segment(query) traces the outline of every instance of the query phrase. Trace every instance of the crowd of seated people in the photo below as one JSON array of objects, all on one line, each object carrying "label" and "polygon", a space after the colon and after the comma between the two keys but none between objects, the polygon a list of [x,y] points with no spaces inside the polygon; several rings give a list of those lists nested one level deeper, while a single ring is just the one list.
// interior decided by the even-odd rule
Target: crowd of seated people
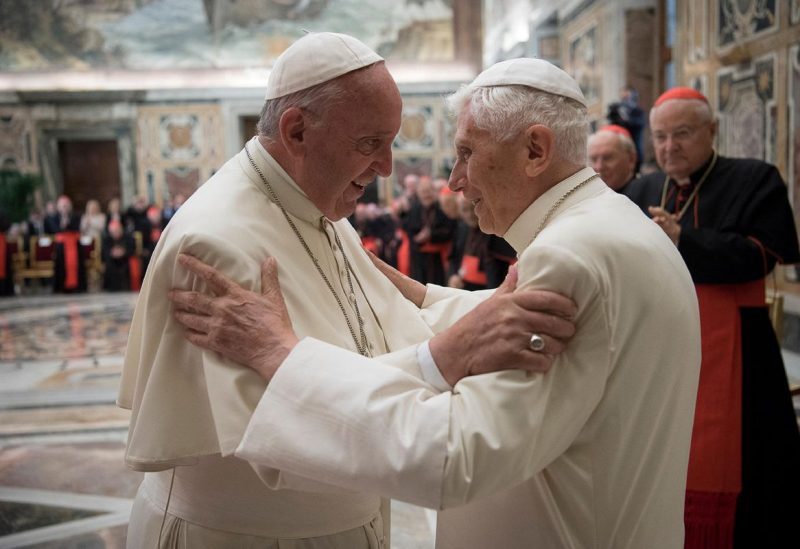
[{"label": "crowd of seated people", "polygon": [[43,209],[33,208],[24,222],[11,223],[4,212],[0,212],[0,295],[11,296],[32,288],[57,293],[80,293],[88,291],[134,291],[139,289],[151,256],[165,225],[184,201],[183,195],[177,195],[166,202],[164,210],[140,196],[134,197],[129,207],[123,210],[119,197],[111,199],[103,212],[98,201],[93,199],[87,200],[83,214],[76,212],[70,197],[63,195],[56,200],[46,202]]},{"label": "crowd of seated people", "polygon": [[[139,289],[151,257],[163,229],[186,198],[179,194],[165,203],[163,209],[140,196],[134,197],[127,208],[123,208],[119,197],[109,200],[104,210],[96,199],[87,200],[82,214],[77,212],[70,197],[63,195],[56,200],[46,202],[44,209],[32,208],[26,221],[11,224],[0,211],[0,269],[0,295],[14,295],[32,289],[64,293],[80,293],[90,291],[135,291]],[[402,272],[419,281],[470,289],[495,288],[502,282],[510,264],[515,261],[513,250],[500,238],[481,233],[476,224],[472,205],[449,191],[446,180],[411,174],[403,179],[404,191],[388,208],[372,203],[359,204],[351,220],[361,237],[364,247]]]}]

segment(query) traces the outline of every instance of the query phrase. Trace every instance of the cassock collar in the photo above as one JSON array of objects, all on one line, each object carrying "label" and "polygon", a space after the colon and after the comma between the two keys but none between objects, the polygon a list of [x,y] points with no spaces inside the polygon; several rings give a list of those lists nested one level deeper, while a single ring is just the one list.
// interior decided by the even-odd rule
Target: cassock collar
[{"label": "cassock collar", "polygon": [[[266,150],[261,144],[257,137],[253,137],[246,145],[248,151],[286,210],[295,217],[318,226],[324,216],[321,212],[310,200],[304,192],[272,156]],[[254,171],[244,151],[241,152],[241,160],[245,169],[263,192],[272,200],[259,174]]]},{"label": "cassock collar", "polygon": [[[534,232],[554,203],[573,187],[596,173],[592,168],[586,167],[568,177],[549,189],[532,203],[511,225],[503,237],[515,250],[519,255],[532,243],[534,236]],[[555,212],[551,221],[572,202],[585,191],[586,187],[569,196],[559,210]],[[598,179],[589,183],[588,189],[599,185],[605,188],[605,183]]]},{"label": "cassock collar", "polygon": [[714,158],[714,154],[713,150],[711,154],[708,158],[697,170],[690,175],[690,183],[692,186],[696,185],[703,175],[707,169]]}]

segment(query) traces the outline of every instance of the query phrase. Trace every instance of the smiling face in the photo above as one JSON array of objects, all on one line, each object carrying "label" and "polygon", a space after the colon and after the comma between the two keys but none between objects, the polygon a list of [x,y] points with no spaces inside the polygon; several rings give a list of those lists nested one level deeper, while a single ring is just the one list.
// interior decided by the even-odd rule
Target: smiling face
[{"label": "smiling face", "polygon": [[386,68],[382,64],[341,77],[348,90],[343,101],[338,102],[324,112],[304,114],[308,123],[302,134],[302,154],[296,165],[295,180],[314,204],[328,219],[335,221],[353,214],[358,199],[364,194],[365,186],[374,181],[377,176],[387,177],[392,171],[392,143],[400,127],[402,103],[397,86]]},{"label": "smiling face", "polygon": [[707,106],[697,100],[673,99],[665,102],[651,110],[650,123],[657,162],[662,170],[671,177],[680,181],[687,178],[704,164],[712,154],[716,125]]},{"label": "smiling face", "polygon": [[455,138],[456,160],[449,182],[450,189],[456,192],[463,192],[465,199],[473,203],[481,231],[490,234],[503,235],[513,222],[532,201],[525,171],[528,150],[524,133],[501,143],[488,131],[477,127],[468,102],[459,113]]}]

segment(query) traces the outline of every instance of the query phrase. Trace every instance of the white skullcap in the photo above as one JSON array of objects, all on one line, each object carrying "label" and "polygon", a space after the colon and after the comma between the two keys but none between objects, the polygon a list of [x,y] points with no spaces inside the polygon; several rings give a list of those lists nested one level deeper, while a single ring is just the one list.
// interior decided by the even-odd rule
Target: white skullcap
[{"label": "white skullcap", "polygon": [[476,77],[469,87],[487,87],[517,85],[525,86],[572,99],[587,107],[586,100],[576,81],[564,71],[543,59],[519,58],[504,61],[494,64]]},{"label": "white skullcap", "polygon": [[383,60],[380,56],[360,41],[348,35],[328,32],[308,33],[296,41],[279,56],[271,70],[268,80],[265,99],[273,99],[306,89]]}]

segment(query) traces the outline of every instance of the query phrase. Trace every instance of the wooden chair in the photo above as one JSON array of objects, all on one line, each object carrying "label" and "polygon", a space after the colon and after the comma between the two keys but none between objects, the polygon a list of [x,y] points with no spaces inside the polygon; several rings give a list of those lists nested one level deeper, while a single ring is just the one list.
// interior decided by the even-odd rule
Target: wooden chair
[{"label": "wooden chair", "polygon": [[40,236],[32,236],[29,240],[28,259],[27,263],[21,273],[21,279],[25,280],[34,279],[42,279],[53,278],[54,274],[55,241],[51,235],[44,235]]}]

